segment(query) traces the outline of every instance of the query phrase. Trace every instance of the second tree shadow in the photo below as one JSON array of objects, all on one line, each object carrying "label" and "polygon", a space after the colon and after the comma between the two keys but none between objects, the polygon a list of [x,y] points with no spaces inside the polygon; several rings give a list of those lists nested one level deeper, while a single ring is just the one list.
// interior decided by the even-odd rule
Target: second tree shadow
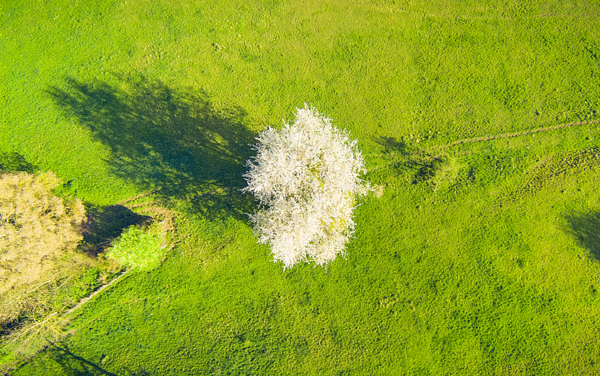
[{"label": "second tree shadow", "polygon": [[589,251],[590,256],[600,262],[600,211],[594,211],[592,212],[582,213],[566,217],[567,223],[567,232],[574,236],[580,245]]},{"label": "second tree shadow", "polygon": [[65,110],[67,116],[76,118],[80,124],[91,131],[95,139],[107,146],[111,152],[108,162],[113,174],[133,182],[145,191],[151,191],[165,199],[185,200],[188,209],[214,219],[230,216],[246,218],[245,214],[252,211],[253,199],[239,192],[246,182],[242,178],[245,162],[252,154],[251,144],[256,136],[247,126],[247,113],[239,107],[227,108],[216,108],[203,91],[192,89],[174,89],[159,81],[154,81],[138,76],[126,77],[118,77],[119,85],[114,85],[104,82],[92,82],[86,83],[69,78],[63,88],[53,87],[47,91],[58,106]]}]

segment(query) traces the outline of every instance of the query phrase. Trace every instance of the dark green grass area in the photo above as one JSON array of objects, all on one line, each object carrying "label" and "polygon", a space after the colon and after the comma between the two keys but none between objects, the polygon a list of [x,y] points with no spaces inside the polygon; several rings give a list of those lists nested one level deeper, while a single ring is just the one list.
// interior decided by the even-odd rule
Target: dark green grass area
[{"label": "dark green grass area", "polygon": [[[20,153],[30,168],[55,171],[64,183],[59,193],[84,199],[94,217],[86,241],[97,244],[113,239],[127,226],[148,220],[122,203],[141,193],[176,212],[178,243],[158,269],[132,273],[84,305],[68,325],[71,335],[20,366],[14,375],[238,375],[261,374],[320,375],[515,375],[599,374],[600,308],[600,197],[597,180],[600,167],[600,127],[593,123],[514,137],[442,147],[455,141],[600,119],[599,8],[594,2],[487,2],[319,1],[300,2],[84,1],[69,3],[56,1],[38,2],[3,1],[0,7],[0,140],[1,164],[20,163],[12,153]],[[272,263],[268,247],[257,245],[244,213],[252,212],[255,202],[239,192],[250,143],[261,129],[290,118],[307,101],[358,140],[369,168],[368,181],[385,187],[382,198],[366,197],[356,211],[357,230],[345,258],[339,257],[325,269],[301,264],[283,273],[281,264]]]}]

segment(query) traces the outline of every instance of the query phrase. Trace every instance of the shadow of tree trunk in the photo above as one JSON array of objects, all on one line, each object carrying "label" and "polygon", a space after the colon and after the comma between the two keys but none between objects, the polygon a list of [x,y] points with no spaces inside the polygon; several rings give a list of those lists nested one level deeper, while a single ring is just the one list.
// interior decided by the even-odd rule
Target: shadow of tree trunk
[{"label": "shadow of tree trunk", "polygon": [[61,367],[63,372],[68,375],[94,375],[117,376],[119,375],[108,371],[99,366],[99,365],[73,353],[67,348],[60,347],[50,342],[50,347],[48,351],[48,355],[55,363]]}]

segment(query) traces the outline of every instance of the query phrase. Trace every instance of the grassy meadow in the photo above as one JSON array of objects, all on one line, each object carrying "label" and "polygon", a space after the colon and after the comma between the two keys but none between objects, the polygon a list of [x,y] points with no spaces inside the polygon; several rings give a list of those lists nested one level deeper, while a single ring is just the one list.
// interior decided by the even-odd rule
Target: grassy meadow
[{"label": "grassy meadow", "polygon": [[[0,2],[0,153],[17,152],[40,171],[53,170],[64,183],[57,193],[82,199],[93,213],[127,208],[134,217],[146,204],[173,214],[172,246],[160,267],[132,271],[81,307],[62,330],[64,338],[25,362],[8,346],[0,347],[0,366],[20,362],[11,375],[594,375],[600,374],[600,225],[600,100],[600,7],[596,2],[532,1],[342,1],[36,0]],[[366,197],[356,211],[357,230],[346,252],[324,269],[304,263],[284,272],[282,264],[271,262],[269,247],[257,244],[245,214],[254,211],[255,202],[239,192],[255,135],[269,125],[278,127],[308,102],[359,141],[369,172],[364,179],[384,187],[383,197]],[[578,123],[538,132],[528,131]]]}]

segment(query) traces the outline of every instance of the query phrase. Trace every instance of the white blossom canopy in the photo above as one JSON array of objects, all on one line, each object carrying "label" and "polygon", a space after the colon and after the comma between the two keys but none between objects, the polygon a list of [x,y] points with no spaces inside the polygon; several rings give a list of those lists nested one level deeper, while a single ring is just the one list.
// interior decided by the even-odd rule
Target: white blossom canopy
[{"label": "white blossom canopy", "polygon": [[255,148],[257,155],[246,163],[250,169],[244,176],[248,184],[242,191],[253,193],[260,203],[260,209],[250,217],[260,243],[270,244],[274,258],[283,262],[285,270],[302,261],[312,262],[323,266],[344,251],[347,241],[354,231],[353,211],[356,206],[356,197],[366,194],[371,188],[358,175],[366,172],[363,159],[354,141],[350,140],[347,133],[336,128],[331,123],[331,119],[321,116],[314,108],[306,106],[302,109],[298,109],[295,121],[292,125],[287,124],[279,131],[270,127],[259,134]]}]

